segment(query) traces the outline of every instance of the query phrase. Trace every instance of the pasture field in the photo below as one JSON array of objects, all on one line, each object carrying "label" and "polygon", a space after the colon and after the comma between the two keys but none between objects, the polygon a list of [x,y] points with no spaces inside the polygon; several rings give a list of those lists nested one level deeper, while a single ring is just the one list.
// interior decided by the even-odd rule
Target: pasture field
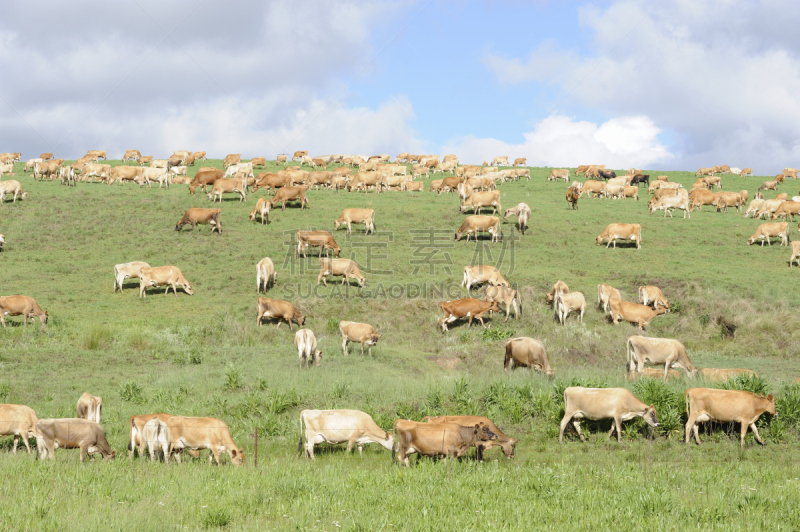
[{"label": "pasture field", "polygon": [[[293,206],[271,212],[269,226],[247,220],[261,189],[241,203],[231,195],[221,206],[222,235],[210,234],[209,226],[173,231],[186,208],[211,206],[205,195],[176,184],[168,190],[86,183],[71,189],[54,182],[37,182],[18,165],[16,177],[28,193],[27,200],[0,205],[0,230],[8,243],[0,255],[0,293],[32,295],[51,317],[47,327],[22,327],[20,317],[7,317],[8,328],[0,330],[0,402],[29,405],[41,417],[74,417],[76,400],[84,390],[103,397],[103,426],[118,459],[79,465],[77,451],[57,451],[55,462],[37,463],[31,456],[10,454],[11,438],[1,439],[0,523],[7,530],[186,529],[435,530],[553,528],[589,529],[632,528],[798,529],[800,414],[800,365],[799,270],[788,268],[789,247],[745,245],[760,221],[705,208],[688,219],[649,215],[644,185],[640,201],[581,199],[575,212],[564,202],[565,184],[544,181],[550,169],[532,168],[532,180],[500,184],[504,210],[524,200],[533,210],[527,235],[516,234],[513,217],[502,224],[503,243],[452,241],[463,218],[455,194],[309,192],[310,211]],[[612,325],[596,307],[597,283],[615,285],[627,300],[636,300],[638,285],[655,284],[669,297],[673,312],[655,318],[646,335],[681,339],[696,367],[751,368],[760,376],[726,384],[777,395],[778,417],[759,421],[767,447],[757,447],[751,434],[740,451],[737,427],[717,426],[702,435],[702,447],[683,445],[684,390],[700,382],[624,381],[625,340],[639,331],[629,324]],[[305,408],[354,408],[366,411],[386,430],[397,417],[417,419],[429,414],[484,414],[519,441],[512,461],[491,450],[486,463],[420,460],[408,470],[391,465],[388,452],[367,446],[362,456],[322,445],[313,463],[297,456],[300,411]],[[204,460],[169,466],[125,457],[130,415],[160,411],[224,419],[247,458],[243,468],[209,466]],[[641,399],[656,404],[662,425],[653,433],[641,420],[625,424],[622,446],[606,440],[609,422],[588,423],[589,441],[581,444],[572,432],[563,446],[557,442],[563,388],[571,384],[630,387]],[[468,296],[460,286],[463,267],[477,260],[496,265],[524,296],[521,319],[490,318],[487,329],[456,323],[446,335],[436,328],[439,301]],[[333,232],[343,254],[357,259],[368,281],[367,288],[316,287],[317,257],[295,260],[291,236],[297,229],[328,229],[346,207],[375,208],[377,234]],[[279,280],[266,297],[291,300],[305,314],[323,352],[322,366],[301,371],[287,325],[256,325],[255,264],[266,255],[274,261]],[[138,282],[127,281],[125,293],[111,293],[114,264],[135,260],[180,267],[194,289],[194,296],[151,289],[146,299],[138,298]],[[510,336],[531,336],[545,343],[555,380],[525,371],[503,373],[504,342]],[[556,324],[543,296],[559,278],[585,295],[589,308],[581,325],[572,314],[564,327]],[[370,358],[353,345],[343,357],[338,320],[371,322],[383,337]],[[642,223],[643,248],[595,246],[595,237],[611,222]],[[766,178],[723,175],[723,190],[754,192]],[[691,188],[694,173],[649,171],[652,178],[663,173]],[[254,462],[254,430],[259,432],[257,468]],[[794,196],[794,180],[778,189]]]}]

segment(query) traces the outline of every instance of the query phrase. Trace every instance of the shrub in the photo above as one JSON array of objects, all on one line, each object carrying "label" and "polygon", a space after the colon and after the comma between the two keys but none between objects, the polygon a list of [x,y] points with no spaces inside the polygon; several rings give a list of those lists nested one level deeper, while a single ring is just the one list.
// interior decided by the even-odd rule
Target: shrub
[{"label": "shrub", "polygon": [[147,401],[144,395],[144,391],[141,385],[140,385],[134,381],[129,381],[122,384],[119,391],[120,396],[124,401],[131,402],[135,404],[145,404]]},{"label": "shrub", "polygon": [[8,383],[2,383],[0,386],[0,402],[6,403],[10,403],[11,391],[11,385]]},{"label": "shrub", "polygon": [[791,384],[784,387],[783,392],[776,400],[776,408],[779,414],[779,418],[783,420],[788,426],[798,427],[800,424],[800,385],[796,384]]},{"label": "shrub", "polygon": [[99,326],[95,326],[83,335],[81,342],[85,349],[90,350],[106,349],[111,343],[113,338],[113,334],[107,327]]},{"label": "shrub", "polygon": [[485,328],[481,330],[480,335],[482,339],[487,342],[490,342],[506,340],[514,336],[515,332],[512,328],[504,325],[500,325],[494,328]]},{"label": "shrub", "polygon": [[721,383],[719,383],[718,388],[731,390],[740,390],[747,391],[764,396],[768,395],[768,385],[766,381],[763,377],[757,375],[739,374]]},{"label": "shrub", "polygon": [[231,365],[227,369],[225,373],[225,378],[223,388],[228,391],[234,391],[240,389],[243,385],[242,380],[242,376],[240,370]]},{"label": "shrub", "polygon": [[668,437],[680,432],[683,426],[682,421],[682,415],[685,410],[685,402],[684,395],[670,389],[668,385],[659,379],[644,378],[635,382],[632,388],[634,395],[646,404],[655,406],[659,425],[656,431]]},{"label": "shrub", "polygon": [[205,528],[219,528],[226,527],[231,523],[232,519],[226,509],[208,509],[204,514],[202,518],[202,523]]}]

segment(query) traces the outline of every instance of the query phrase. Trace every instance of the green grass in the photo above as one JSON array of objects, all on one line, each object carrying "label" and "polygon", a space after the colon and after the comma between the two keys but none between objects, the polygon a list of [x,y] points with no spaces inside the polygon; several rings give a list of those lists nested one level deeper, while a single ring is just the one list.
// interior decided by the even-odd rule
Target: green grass
[{"label": "green grass", "polygon": [[[272,211],[268,226],[247,220],[259,191],[243,203],[228,198],[222,204],[222,235],[211,235],[207,226],[175,233],[174,226],[187,207],[211,206],[202,192],[191,197],[184,185],[165,190],[83,183],[71,190],[54,182],[36,183],[18,167],[17,178],[29,194],[25,201],[0,205],[0,229],[8,242],[0,257],[0,293],[32,295],[51,316],[47,328],[22,327],[19,317],[7,317],[8,328],[0,331],[0,400],[32,406],[40,417],[73,417],[77,399],[85,390],[103,397],[104,428],[119,458],[111,463],[78,464],[77,452],[57,450],[55,463],[37,463],[25,455],[10,455],[11,438],[0,439],[0,464],[8,479],[0,488],[0,521],[8,529],[187,528],[276,529],[450,529],[560,527],[584,529],[642,526],[649,528],[797,528],[798,466],[793,454],[800,439],[800,390],[793,382],[800,372],[794,356],[800,346],[799,289],[786,247],[747,247],[746,240],[760,222],[732,213],[694,212],[691,221],[648,214],[645,201],[581,200],[577,212],[567,208],[564,185],[544,181],[549,169],[532,169],[532,180],[500,185],[504,209],[524,200],[534,210],[528,234],[511,243],[513,219],[502,224],[507,246],[499,269],[523,294],[523,313],[518,321],[495,315],[487,329],[457,324],[446,335],[437,330],[438,300],[468,296],[460,285],[463,267],[479,256],[495,264],[502,246],[451,241],[462,218],[454,195],[309,191],[311,210]],[[640,284],[658,284],[672,303],[674,312],[655,318],[647,335],[681,339],[695,366],[755,369],[759,379],[737,379],[728,386],[776,394],[780,416],[762,421],[767,448],[755,447],[752,435],[740,452],[737,429],[716,425],[700,448],[683,446],[683,393],[690,382],[624,381],[625,339],[638,331],[627,324],[612,326],[593,303],[599,282],[611,283],[632,301]],[[408,471],[393,466],[383,449],[367,449],[361,457],[321,446],[314,464],[296,457],[299,412],[304,408],[356,408],[368,412],[386,429],[397,418],[441,414],[486,414],[519,440],[517,458],[481,464],[421,461]],[[204,460],[169,466],[124,458],[129,415],[159,411],[224,419],[248,458],[243,469],[210,467]],[[572,432],[562,447],[557,442],[565,386],[625,386],[656,406],[662,426],[654,433],[638,420],[625,424],[623,446],[606,440],[609,422],[585,423],[590,440],[582,445]],[[343,256],[354,256],[370,284],[363,290],[334,283],[315,289],[318,260],[296,261],[289,245],[294,230],[316,228],[333,230],[333,222],[346,207],[375,208],[378,234],[366,237],[357,225],[351,239],[335,231]],[[279,278],[267,297],[291,300],[305,314],[323,352],[322,366],[300,371],[292,333],[283,325],[256,326],[255,264],[265,255],[273,258]],[[136,260],[181,267],[196,295],[153,290],[140,300],[137,281],[127,281],[124,294],[111,292],[114,264]],[[553,381],[520,369],[507,377],[502,370],[505,338],[527,335],[543,341],[556,374]],[[590,303],[582,326],[573,315],[557,326],[543,296],[559,278]],[[338,320],[371,322],[382,336],[371,358],[354,345],[342,356]],[[642,223],[643,249],[595,247],[594,238],[610,222]],[[723,176],[723,189],[754,191],[766,179]],[[434,268],[418,261],[433,250],[417,230],[435,228],[436,259],[450,259]],[[691,187],[693,173],[650,171],[651,176],[665,173]],[[721,321],[737,325],[735,338],[722,337]],[[258,472],[254,470],[254,430],[259,434]]]}]

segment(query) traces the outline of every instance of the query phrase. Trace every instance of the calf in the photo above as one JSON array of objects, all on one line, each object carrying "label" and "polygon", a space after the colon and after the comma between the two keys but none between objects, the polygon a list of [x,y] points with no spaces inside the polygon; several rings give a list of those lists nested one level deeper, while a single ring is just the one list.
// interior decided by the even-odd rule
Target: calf
[{"label": "calf", "polygon": [[765,397],[746,391],[703,388],[690,388],[685,392],[686,410],[689,416],[685,428],[685,442],[689,444],[692,431],[694,434],[696,443],[700,445],[697,423],[710,421],[725,422],[737,422],[741,424],[741,448],[744,448],[744,440],[749,427],[753,432],[759,444],[765,445],[758,432],[756,422],[761,415],[766,412],[774,416],[777,415],[774,398],[771,394]]},{"label": "calf", "polygon": [[261,220],[261,224],[269,223],[269,219],[270,205],[269,201],[264,198],[259,198],[254,208],[250,213],[249,218],[251,221],[255,221],[256,217],[260,216]]},{"label": "calf", "polygon": [[313,360],[315,366],[319,366],[322,354],[317,348],[317,341],[313,332],[309,329],[301,329],[296,332],[294,340],[294,345],[297,349],[300,362],[300,368],[302,369],[304,361],[307,370],[309,366],[309,362]]},{"label": "calf", "polygon": [[609,439],[616,430],[618,443],[621,443],[621,428],[622,422],[641,416],[649,426],[658,427],[658,423],[655,406],[644,403],[635,397],[629,390],[622,388],[595,388],[569,387],[564,390],[564,405],[565,413],[560,424],[559,443],[563,443],[563,436],[566,426],[571,422],[581,440],[586,441],[580,430],[580,419],[598,420],[612,418],[613,422],[608,435]]},{"label": "calf", "polygon": [[466,427],[478,425],[482,428],[486,427],[498,437],[496,439],[482,440],[476,443],[476,457],[479,461],[483,461],[483,453],[495,447],[500,447],[508,460],[515,456],[515,447],[518,440],[507,436],[488,418],[481,416],[472,416],[468,415],[460,416],[425,416],[422,421],[424,423],[451,423]]},{"label": "calf", "polygon": [[610,308],[610,298],[622,299],[619,290],[609,285],[602,283],[598,285],[598,305],[604,312],[608,312]]},{"label": "calf", "polygon": [[376,333],[371,324],[346,321],[340,321],[339,325],[339,329],[342,336],[342,341],[343,355],[348,356],[347,345],[349,342],[360,343],[362,348],[362,355],[363,357],[365,344],[368,348],[368,352],[371,357],[371,347],[377,345],[378,341],[382,335]]},{"label": "calf", "polygon": [[546,302],[549,304],[554,304],[555,300],[559,294],[565,294],[569,293],[569,289],[567,285],[562,280],[558,280],[554,285],[551,291],[545,295]]},{"label": "calf", "polygon": [[528,225],[528,221],[531,215],[531,209],[526,203],[520,203],[513,208],[506,210],[502,219],[505,220],[510,216],[517,216],[518,220],[518,225],[520,232],[524,235]]},{"label": "calf", "polygon": [[302,327],[305,322],[305,318],[292,304],[287,301],[270,299],[262,297],[258,297],[257,302],[257,325],[260,326],[263,319],[272,319],[278,321],[277,327],[278,329],[283,321],[287,322],[291,330],[293,330],[293,322],[297,322],[298,325]]}]

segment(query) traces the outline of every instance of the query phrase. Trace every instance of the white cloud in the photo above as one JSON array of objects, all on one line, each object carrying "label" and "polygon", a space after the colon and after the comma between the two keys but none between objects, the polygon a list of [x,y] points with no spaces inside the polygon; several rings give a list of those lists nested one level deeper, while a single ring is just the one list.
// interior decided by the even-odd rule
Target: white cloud
[{"label": "white cloud", "polygon": [[474,162],[491,161],[495,156],[508,155],[510,160],[519,157],[526,157],[528,166],[573,167],[583,164],[603,164],[611,168],[648,168],[669,163],[674,156],[660,142],[658,138],[660,131],[647,116],[631,116],[611,119],[599,125],[588,121],[576,121],[564,116],[555,115],[542,120],[533,131],[524,134],[524,141],[516,146],[505,143],[496,139],[467,137],[455,140],[442,148],[442,153],[456,153],[463,162]]},{"label": "white cloud", "polygon": [[488,54],[483,60],[502,84],[543,83],[558,86],[567,94],[567,101],[617,116],[642,115],[676,135],[676,166],[689,168],[719,164],[751,166],[767,175],[797,163],[796,145],[800,136],[800,103],[795,96],[800,90],[800,38],[785,26],[800,15],[800,4],[793,2],[767,2],[727,1],[700,2],[678,1],[658,3],[625,0],[603,9],[591,6],[579,9],[579,22],[592,36],[594,55],[584,56],[551,41],[543,43],[524,58]]}]

